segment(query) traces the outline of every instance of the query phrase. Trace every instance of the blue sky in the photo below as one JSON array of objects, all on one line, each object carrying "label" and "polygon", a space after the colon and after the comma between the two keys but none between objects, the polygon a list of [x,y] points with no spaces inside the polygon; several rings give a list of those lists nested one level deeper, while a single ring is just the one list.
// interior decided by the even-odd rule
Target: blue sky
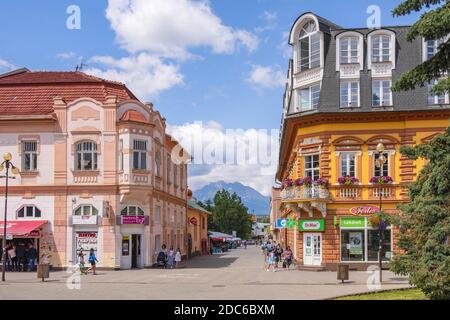
[{"label": "blue sky", "polygon": [[[401,1],[373,0],[217,0],[205,1],[175,0],[133,0],[132,4],[139,10],[132,12],[123,12],[129,0],[57,0],[16,0],[0,2],[0,36],[2,43],[0,50],[0,72],[15,67],[27,67],[33,70],[73,70],[83,56],[87,71],[100,76],[108,76],[125,83],[144,101],[152,101],[173,126],[185,126],[197,121],[212,122],[221,128],[264,129],[279,129],[282,108],[283,78],[286,73],[289,56],[286,34],[297,17],[304,12],[312,11],[344,27],[365,27],[368,16],[366,10],[372,3],[381,7],[382,25],[412,24],[417,19],[417,15],[393,19],[390,12]],[[69,15],[65,12],[70,5],[78,5],[81,11],[81,30],[70,30],[65,26]],[[248,183],[266,194],[268,189],[261,187],[262,182]],[[158,19],[158,12],[170,11],[170,17]],[[234,177],[242,182],[246,177]]]}]

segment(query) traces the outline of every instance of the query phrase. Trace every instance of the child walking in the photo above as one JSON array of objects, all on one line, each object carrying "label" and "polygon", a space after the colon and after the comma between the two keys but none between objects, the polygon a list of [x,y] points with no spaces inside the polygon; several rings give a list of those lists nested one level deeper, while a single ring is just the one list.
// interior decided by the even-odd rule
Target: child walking
[{"label": "child walking", "polygon": [[180,250],[178,247],[175,255],[175,268],[179,267],[179,265],[182,259]]},{"label": "child walking", "polygon": [[272,269],[273,273],[274,272],[276,271],[275,266],[275,254],[274,252],[270,252],[268,258],[268,262],[266,270],[268,273],[272,267]]}]

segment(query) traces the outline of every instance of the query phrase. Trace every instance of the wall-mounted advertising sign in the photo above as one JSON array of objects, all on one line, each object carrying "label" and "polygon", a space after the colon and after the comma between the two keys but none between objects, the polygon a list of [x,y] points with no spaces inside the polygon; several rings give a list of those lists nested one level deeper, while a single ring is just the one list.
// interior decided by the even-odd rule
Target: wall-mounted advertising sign
[{"label": "wall-mounted advertising sign", "polygon": [[276,226],[276,228],[281,229],[287,229],[285,228],[291,229],[295,228],[296,223],[295,219],[289,218],[283,218],[281,219],[277,219]]},{"label": "wall-mounted advertising sign", "polygon": [[366,220],[365,218],[355,217],[342,217],[340,221],[340,227],[343,228],[365,228],[366,224]]},{"label": "wall-mounted advertising sign", "polygon": [[321,232],[325,231],[325,220],[323,219],[318,219],[314,220],[300,220],[299,223],[299,229],[300,231],[317,232]]},{"label": "wall-mounted advertising sign", "polygon": [[380,210],[378,206],[360,206],[356,207],[350,208],[349,212],[353,215],[358,216],[369,216],[378,213]]}]

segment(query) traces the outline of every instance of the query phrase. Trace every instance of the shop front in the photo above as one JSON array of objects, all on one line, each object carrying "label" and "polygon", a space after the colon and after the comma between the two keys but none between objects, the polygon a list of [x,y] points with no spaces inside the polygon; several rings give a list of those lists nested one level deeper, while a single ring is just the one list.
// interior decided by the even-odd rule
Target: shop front
[{"label": "shop front", "polygon": [[305,266],[322,266],[322,254],[323,234],[325,231],[325,219],[317,219],[313,220],[309,220],[299,220],[298,225],[299,231],[302,235],[303,243],[303,262]]},{"label": "shop front", "polygon": [[[380,232],[378,228],[373,228],[370,224],[368,217],[360,217],[344,216],[346,217],[340,217],[339,227],[340,225],[340,261],[348,263],[375,263],[379,261],[379,248]],[[386,229],[381,232],[383,246],[382,247],[382,261],[389,262],[392,257],[392,230],[389,225]]]},{"label": "shop front", "polygon": [[145,227],[149,225],[149,216],[119,216],[116,224],[120,225],[121,241],[120,246],[121,253],[120,268],[123,269],[137,269],[144,268],[144,254],[148,251],[145,245],[145,241],[144,237],[146,236]]},{"label": "shop front", "polygon": [[71,218],[71,224],[73,228],[73,238],[74,242],[73,251],[73,261],[78,261],[78,254],[82,251],[85,256],[86,262],[91,250],[93,250],[96,256],[99,261],[99,266],[101,266],[103,259],[99,245],[101,243],[100,239],[100,235],[98,226],[101,218],[96,215],[83,216],[79,215],[73,215]]}]

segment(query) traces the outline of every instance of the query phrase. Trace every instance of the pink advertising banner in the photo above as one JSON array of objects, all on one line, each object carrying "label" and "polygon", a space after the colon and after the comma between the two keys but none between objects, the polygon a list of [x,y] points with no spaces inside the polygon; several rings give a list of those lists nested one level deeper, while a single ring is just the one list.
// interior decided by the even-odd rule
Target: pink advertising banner
[{"label": "pink advertising banner", "polygon": [[145,217],[146,216],[122,216],[122,224],[128,224],[141,225],[145,225],[146,220]]}]

